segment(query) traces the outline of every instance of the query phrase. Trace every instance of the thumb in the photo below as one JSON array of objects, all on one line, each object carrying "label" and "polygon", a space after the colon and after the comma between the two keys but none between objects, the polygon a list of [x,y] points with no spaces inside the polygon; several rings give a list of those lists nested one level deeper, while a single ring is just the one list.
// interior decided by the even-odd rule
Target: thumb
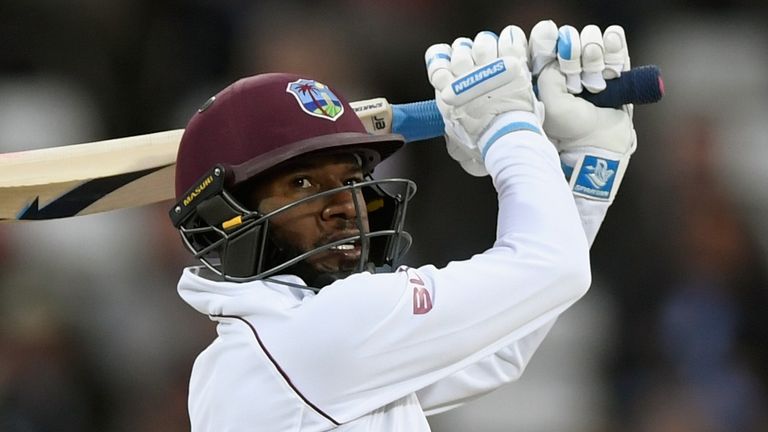
[{"label": "thumb", "polygon": [[552,62],[543,69],[538,79],[538,97],[545,107],[544,129],[548,136],[556,140],[571,140],[584,135],[593,128],[598,108],[589,102],[570,93],[567,88],[566,77],[560,70],[556,62]]},{"label": "thumb", "polygon": [[556,62],[552,62],[541,70],[537,80],[538,98],[545,106],[558,103],[562,103],[562,99],[567,96],[574,97],[568,93],[566,77],[560,70]]}]

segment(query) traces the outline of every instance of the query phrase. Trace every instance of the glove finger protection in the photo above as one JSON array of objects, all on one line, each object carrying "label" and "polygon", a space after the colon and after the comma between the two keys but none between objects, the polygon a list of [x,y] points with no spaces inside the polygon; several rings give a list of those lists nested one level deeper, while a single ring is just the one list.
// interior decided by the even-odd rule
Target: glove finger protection
[{"label": "glove finger protection", "polygon": [[551,20],[546,20],[538,23],[532,28],[529,41],[529,47],[528,51],[531,63],[532,76],[537,77],[545,66],[557,59],[557,53],[558,31],[557,25]]},{"label": "glove finger protection", "polygon": [[603,35],[603,43],[605,50],[605,68],[603,75],[605,79],[614,79],[620,77],[622,72],[627,71],[631,68],[630,62],[624,29],[618,25],[612,25],[606,29]]},{"label": "glove finger protection", "polygon": [[603,72],[605,68],[604,55],[603,36],[600,28],[594,25],[589,25],[582,29],[581,35],[582,69],[582,82],[585,88],[592,93],[598,93],[606,88],[605,80],[603,76]]},{"label": "glove finger protection", "polygon": [[489,63],[498,57],[498,46],[499,38],[495,33],[488,31],[482,31],[476,35],[476,37],[472,47],[472,55],[474,62],[476,65]]},{"label": "glove finger protection", "polygon": [[[453,44],[454,58],[458,57],[462,61],[452,62],[451,68],[454,75],[465,73],[477,64],[486,64],[498,56],[497,42],[498,38],[494,33],[486,31],[478,33],[474,41],[464,37],[456,39]],[[480,177],[488,175],[483,162],[480,152],[467,145],[462,145],[461,142],[470,142],[465,132],[460,130],[454,130],[450,135],[463,137],[459,139],[446,140],[446,147],[449,155],[468,173],[473,176]]]},{"label": "glove finger protection", "polygon": [[425,60],[427,68],[428,78],[431,85],[436,89],[442,90],[445,87],[455,78],[451,72],[450,66],[452,59],[452,47],[446,44],[436,44],[429,47],[425,54]]},{"label": "glove finger protection", "polygon": [[[624,29],[618,25],[612,25],[607,28],[603,34],[603,43],[605,50],[605,68],[602,75],[606,79],[612,79],[619,78],[622,72],[631,70],[631,65],[625,33]],[[623,107],[632,119],[634,106],[631,103]]]},{"label": "glove finger protection", "polygon": [[[632,122],[631,106],[625,106],[620,109],[600,108],[583,99],[574,96],[568,89],[566,75],[562,70],[561,63],[553,61],[545,62],[549,55],[548,50],[552,45],[552,25],[546,22],[537,24],[532,32],[529,44],[533,63],[541,67],[537,82],[540,98],[546,109],[544,131],[556,144],[567,175],[571,171],[570,182],[574,194],[597,200],[612,201],[618,188],[630,156],[635,148],[636,137]],[[605,67],[603,48],[604,38],[598,27],[580,33],[582,46],[582,80],[585,72],[599,74],[602,80]],[[612,62],[621,55],[623,68],[624,59],[628,62],[625,43],[619,48],[612,40],[611,44]],[[557,40],[554,44],[556,54],[559,58],[566,57],[560,50],[563,45]],[[590,90],[590,86],[584,81],[584,87]],[[599,34],[599,44],[594,42]],[[618,34],[612,30],[611,35]]]},{"label": "glove finger protection", "polygon": [[451,71],[454,76],[462,75],[476,66],[472,56],[473,46],[473,42],[471,39],[464,37],[459,37],[451,44],[452,52],[452,56],[450,66]]},{"label": "glove finger protection", "polygon": [[558,33],[557,50],[557,57],[560,69],[566,75],[566,86],[569,92],[576,94],[582,92],[582,78],[581,39],[578,31],[575,27],[568,25],[560,26]]},{"label": "glove finger protection", "polygon": [[[456,128],[453,123],[445,122],[445,136],[446,148],[449,156],[458,162],[465,171],[474,176],[480,177],[488,175],[483,163],[479,151],[471,146],[465,131]],[[452,46],[445,44],[434,44],[426,50],[425,57],[429,81],[437,91],[446,87],[455,79],[451,68],[454,51]],[[472,42],[469,38],[457,38],[452,45],[460,48],[460,58],[471,61],[471,52],[469,57],[466,56],[466,48],[471,50]],[[450,108],[444,104],[442,100],[436,99],[438,109],[444,117]],[[457,65],[459,69],[468,67],[472,65],[468,62],[468,66]]]},{"label": "glove finger protection", "polygon": [[499,56],[505,56],[514,57],[522,60],[525,64],[527,69],[529,68],[528,55],[528,42],[525,33],[520,27],[513,25],[509,25],[502,30],[498,39],[498,50]]},{"label": "glove finger protection", "polygon": [[[449,48],[444,44],[434,45],[428,49],[425,58],[430,82],[435,89],[437,105],[443,117],[449,154],[460,163],[463,168],[472,175],[487,175],[483,162],[483,148],[479,148],[480,136],[500,114],[512,111],[527,111],[535,114],[539,126],[543,117],[542,107],[533,94],[530,71],[527,66],[527,53],[524,36],[519,38],[520,31],[510,28],[503,33],[503,41],[492,32],[479,32],[472,42],[465,38],[457,38]],[[505,55],[500,55],[500,45]]]},{"label": "glove finger protection", "polygon": [[[435,97],[451,108],[446,120],[465,130],[473,145],[477,146],[480,136],[495,117],[501,113],[518,110],[532,112],[536,110],[536,100],[533,94],[530,76],[525,59],[511,56],[494,57],[489,63],[476,65],[473,69],[465,73],[453,69],[452,73],[457,78],[448,86],[437,92]],[[481,32],[475,40],[474,44],[487,44],[487,32]]]},{"label": "glove finger protection", "polygon": [[[462,143],[469,140],[464,132],[456,129],[451,123],[445,123],[445,136],[446,148],[449,156],[458,162],[469,173],[476,176],[483,176],[487,174],[481,161],[479,151],[474,151],[467,145]],[[436,44],[429,47],[425,54],[428,78],[431,84],[436,90],[445,88],[454,78],[451,67],[453,50],[452,46],[445,44]],[[463,45],[471,49],[472,41],[467,38],[460,38],[453,42],[455,47]],[[438,110],[444,115],[449,109],[441,100],[436,99]]]}]

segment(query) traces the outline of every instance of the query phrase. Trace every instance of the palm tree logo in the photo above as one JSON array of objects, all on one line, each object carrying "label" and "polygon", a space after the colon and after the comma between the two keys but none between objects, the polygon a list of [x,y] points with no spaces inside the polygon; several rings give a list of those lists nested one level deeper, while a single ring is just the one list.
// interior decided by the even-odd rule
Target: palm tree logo
[{"label": "palm tree logo", "polygon": [[307,113],[314,116],[328,119],[334,121],[343,114],[344,110],[342,103],[339,99],[328,87],[323,84],[313,80],[301,79],[290,83],[287,88],[287,92],[293,94],[299,103],[300,107]]}]

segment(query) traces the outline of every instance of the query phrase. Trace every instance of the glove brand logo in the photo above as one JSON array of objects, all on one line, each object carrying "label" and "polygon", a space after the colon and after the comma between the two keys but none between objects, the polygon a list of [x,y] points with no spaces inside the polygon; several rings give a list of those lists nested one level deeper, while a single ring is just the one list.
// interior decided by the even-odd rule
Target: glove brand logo
[{"label": "glove brand logo", "polygon": [[303,111],[313,116],[334,121],[344,113],[344,109],[343,105],[339,99],[328,87],[323,84],[313,80],[303,79],[289,83],[286,91],[295,97]]},{"label": "glove brand logo", "polygon": [[458,79],[452,83],[452,87],[454,94],[458,95],[498,75],[506,70],[506,68],[503,60],[500,59],[492,63],[463,77]]},{"label": "glove brand logo", "polygon": [[587,166],[586,169],[591,172],[587,175],[588,180],[591,182],[594,187],[599,189],[604,187],[613,175],[614,175],[615,171],[608,168],[608,164],[606,160],[602,159],[598,159],[596,166]]},{"label": "glove brand logo", "polygon": [[415,270],[406,266],[402,266],[396,271],[401,272],[406,272],[408,279],[408,285],[412,288],[413,304],[413,315],[422,315],[427,313],[432,310],[433,305],[430,291],[421,277]]},{"label": "glove brand logo", "polygon": [[604,159],[589,155],[585,156],[573,188],[574,193],[605,200],[609,199],[619,165],[619,161],[615,160]]}]

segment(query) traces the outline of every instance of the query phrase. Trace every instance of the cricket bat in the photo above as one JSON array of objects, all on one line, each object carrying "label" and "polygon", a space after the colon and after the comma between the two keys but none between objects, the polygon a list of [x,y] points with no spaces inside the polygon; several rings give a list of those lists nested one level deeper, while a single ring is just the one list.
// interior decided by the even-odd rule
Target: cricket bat
[{"label": "cricket bat", "polygon": [[[37,150],[0,154],[0,222],[39,220],[62,218],[146,205],[174,199],[175,160],[183,129]],[[370,134],[396,133],[403,135],[407,143],[442,136],[444,125],[434,100],[404,104],[390,104],[384,97],[350,103]],[[601,93],[579,95],[602,107],[617,107],[627,103],[639,104],[656,102],[662,97],[664,90],[658,66],[641,66],[623,74],[620,78],[607,81],[609,87]]]}]

